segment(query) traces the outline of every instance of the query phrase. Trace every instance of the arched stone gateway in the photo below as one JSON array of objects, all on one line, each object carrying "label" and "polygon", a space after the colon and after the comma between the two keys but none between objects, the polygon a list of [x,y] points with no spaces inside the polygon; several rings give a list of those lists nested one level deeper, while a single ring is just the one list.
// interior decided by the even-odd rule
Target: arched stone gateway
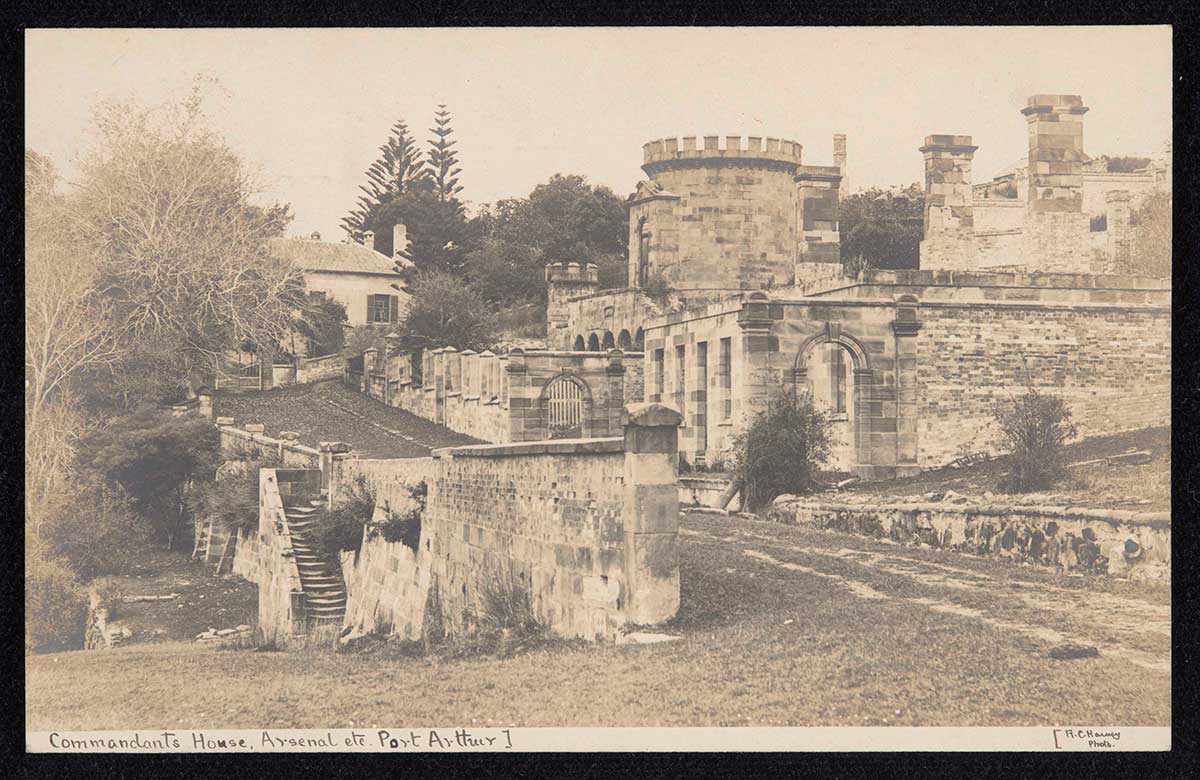
[{"label": "arched stone gateway", "polygon": [[617,347],[623,350],[629,350],[632,345],[632,339],[628,330],[623,328],[620,332],[617,338]]},{"label": "arched stone gateway", "polygon": [[600,342],[597,334],[593,333],[588,336],[587,349],[589,351],[600,351]]},{"label": "arched stone gateway", "polygon": [[856,466],[869,461],[865,448],[869,438],[868,410],[869,392],[873,375],[867,350],[857,339],[843,332],[837,323],[827,323],[825,329],[806,340],[797,352],[793,374],[795,391],[808,394],[816,406],[832,415],[836,440],[831,466],[842,471],[854,471]]},{"label": "arched stone gateway", "polygon": [[580,438],[590,435],[588,422],[591,404],[591,392],[586,382],[574,375],[564,373],[550,380],[543,388],[539,401],[543,418],[549,438]]}]

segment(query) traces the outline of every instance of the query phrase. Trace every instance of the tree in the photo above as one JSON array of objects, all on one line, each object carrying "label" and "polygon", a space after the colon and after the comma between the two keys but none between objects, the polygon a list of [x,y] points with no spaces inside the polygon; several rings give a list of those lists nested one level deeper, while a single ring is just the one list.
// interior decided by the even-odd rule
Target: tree
[{"label": "tree", "polygon": [[440,104],[435,114],[434,127],[429,130],[435,137],[429,141],[430,148],[428,153],[429,175],[433,185],[433,192],[438,199],[444,201],[456,201],[458,193],[463,189],[458,184],[458,176],[461,172],[457,158],[457,152],[452,147],[458,142],[448,139],[454,133],[450,125],[451,115],[444,104]]},{"label": "tree", "polygon": [[923,227],[924,191],[915,183],[905,188],[880,189],[874,188],[853,194],[844,200],[839,208],[839,227],[841,235],[841,255],[844,261],[862,256],[872,267],[886,269],[914,269],[918,267],[919,248]]},{"label": "tree", "polygon": [[402,328],[409,336],[425,338],[433,346],[446,345],[461,349],[485,350],[494,344],[496,330],[493,311],[480,294],[462,281],[446,273],[421,271],[414,275],[410,288],[413,296],[408,305]]},{"label": "tree", "polygon": [[[83,161],[79,186],[67,201],[77,252],[96,261],[99,299],[112,310],[124,372],[132,365],[152,368],[140,378],[149,392],[164,386],[182,389],[195,370],[210,374],[240,342],[249,339],[258,344],[280,344],[290,335],[293,313],[304,297],[303,275],[297,267],[267,252],[266,239],[281,234],[291,216],[286,205],[252,205],[253,181],[241,160],[207,124],[202,108],[203,94],[197,87],[185,101],[152,111],[132,103],[103,103],[94,114],[94,127],[98,140]],[[127,406],[156,399],[138,393]]]},{"label": "tree", "polygon": [[1155,191],[1131,215],[1132,232],[1129,257],[1121,272],[1131,274],[1164,278],[1170,278],[1172,271],[1172,202],[1171,193],[1164,191]]},{"label": "tree", "polygon": [[94,471],[110,483],[119,484],[132,500],[135,508],[169,546],[180,536],[187,507],[184,500],[186,486],[193,481],[204,481],[212,479],[219,455],[219,434],[207,419],[196,417],[176,417],[152,407],[145,407],[132,414],[112,421],[108,426],[86,437],[80,447],[80,464]]},{"label": "tree", "polygon": [[404,120],[397,120],[388,138],[380,148],[381,155],[366,171],[367,185],[358,187],[365,193],[359,198],[358,206],[342,219],[342,228],[351,240],[361,242],[365,231],[374,220],[378,208],[398,195],[408,191],[414,184],[423,180],[429,173]]},{"label": "tree", "polygon": [[1001,441],[1010,453],[1011,468],[1000,480],[999,488],[1007,492],[1027,492],[1050,487],[1064,475],[1065,469],[1062,462],[1065,442],[1077,434],[1077,428],[1071,420],[1071,413],[1064,399],[1056,395],[1040,393],[1031,387],[1023,396],[995,403],[993,413],[1000,429]]},{"label": "tree", "polygon": [[423,183],[394,197],[378,209],[369,226],[376,234],[376,249],[385,254],[392,254],[393,227],[397,224],[404,224],[411,243],[404,256],[414,267],[398,265],[397,269],[407,280],[417,269],[459,275],[463,273],[463,260],[466,250],[467,224],[461,204],[456,200],[441,199],[429,184]]},{"label": "tree", "polygon": [[307,340],[307,354],[311,357],[330,355],[340,352],[344,346],[345,332],[343,324],[348,318],[343,304],[319,292],[310,294],[297,315],[294,325],[295,331]]},{"label": "tree", "polygon": [[527,198],[501,200],[473,220],[474,229],[486,238],[467,258],[468,274],[488,299],[504,306],[545,302],[544,265],[551,262],[595,263],[600,266],[602,287],[623,287],[626,283],[627,220],[624,203],[607,187],[589,185],[584,176],[556,174],[548,181],[535,187]]}]

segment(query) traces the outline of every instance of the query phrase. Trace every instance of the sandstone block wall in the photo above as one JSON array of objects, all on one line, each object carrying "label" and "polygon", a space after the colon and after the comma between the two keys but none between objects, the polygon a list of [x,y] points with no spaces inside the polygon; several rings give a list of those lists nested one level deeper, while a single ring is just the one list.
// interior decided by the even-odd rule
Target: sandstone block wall
[{"label": "sandstone block wall", "polygon": [[[649,262],[650,272],[660,274],[677,289],[711,288],[752,289],[792,283],[797,242],[797,192],[793,177],[801,161],[801,146],[791,141],[749,137],[744,146],[740,136],[724,138],[724,149],[718,136],[707,136],[699,150],[694,137],[664,139],[646,144],[644,169],[658,189],[674,197],[631,202],[630,230],[645,216],[644,228],[650,233]],[[630,245],[633,256],[638,245],[636,237]]]},{"label": "sandstone block wall", "polygon": [[260,474],[260,514],[257,532],[240,532],[233,568],[234,573],[258,585],[258,625],[268,640],[287,642],[293,635],[302,631],[305,623],[304,598],[299,572],[295,560],[279,486],[291,478],[286,469],[261,469]]},{"label": "sandstone block wall", "polygon": [[677,414],[667,408],[631,408],[624,438],[475,446],[436,451],[434,458],[384,461],[341,460],[334,478],[342,484],[360,473],[378,488],[377,501],[403,503],[409,487],[424,479],[429,488],[417,551],[373,539],[356,556],[346,556],[342,562],[349,594],[348,624],[366,627],[389,625],[399,634],[413,639],[421,635],[423,610],[431,588],[436,587],[451,631],[470,631],[478,614],[480,590],[496,577],[511,577],[530,592],[536,612],[557,632],[569,636],[612,639],[626,623],[656,623],[670,618],[678,607],[678,495],[675,483]]}]

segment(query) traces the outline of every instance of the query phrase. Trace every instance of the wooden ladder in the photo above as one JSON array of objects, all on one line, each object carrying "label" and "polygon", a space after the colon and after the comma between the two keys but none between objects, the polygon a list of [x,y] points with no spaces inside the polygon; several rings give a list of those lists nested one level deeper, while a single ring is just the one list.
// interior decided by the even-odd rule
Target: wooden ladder
[{"label": "wooden ladder", "polygon": [[203,560],[207,560],[212,534],[212,519],[205,519],[203,523],[199,534],[195,540],[192,558],[194,560],[199,557]]}]

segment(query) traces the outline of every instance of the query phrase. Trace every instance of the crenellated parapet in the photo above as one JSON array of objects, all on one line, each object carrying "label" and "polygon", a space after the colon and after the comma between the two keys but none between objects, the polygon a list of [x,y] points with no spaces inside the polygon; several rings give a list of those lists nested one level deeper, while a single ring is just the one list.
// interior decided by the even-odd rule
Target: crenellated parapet
[{"label": "crenellated parapet", "polygon": [[597,264],[589,263],[581,264],[577,262],[558,262],[545,265],[545,278],[548,283],[563,284],[598,285],[599,281],[598,276],[599,272]]},{"label": "crenellated parapet", "polygon": [[801,164],[802,144],[791,140],[757,136],[724,136],[711,135],[702,137],[692,136],[659,139],[643,144],[644,158],[643,170],[649,175],[672,168],[730,164],[760,166],[792,172]]}]

